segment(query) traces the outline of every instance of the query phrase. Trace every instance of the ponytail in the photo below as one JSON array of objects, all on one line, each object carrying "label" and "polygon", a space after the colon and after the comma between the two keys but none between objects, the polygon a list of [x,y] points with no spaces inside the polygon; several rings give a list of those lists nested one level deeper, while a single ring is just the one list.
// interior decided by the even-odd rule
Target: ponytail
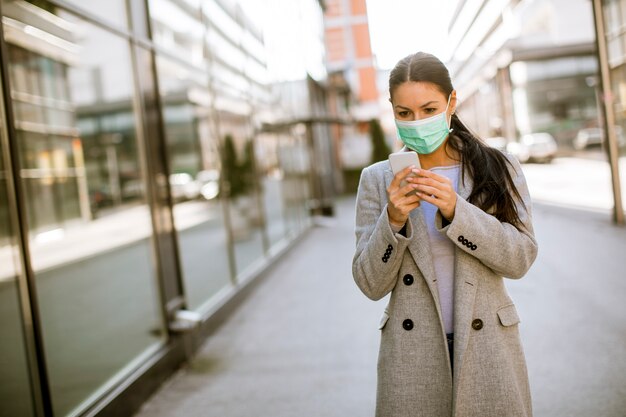
[{"label": "ponytail", "polygon": [[461,121],[456,114],[452,114],[451,125],[452,130],[446,145],[461,155],[462,181],[465,181],[465,171],[471,176],[473,183],[472,191],[467,201],[485,211],[489,210],[492,215],[502,222],[507,222],[519,228],[522,223],[517,208],[516,200],[524,204],[507,166],[512,166],[511,162],[498,150],[490,147],[481,142]]}]

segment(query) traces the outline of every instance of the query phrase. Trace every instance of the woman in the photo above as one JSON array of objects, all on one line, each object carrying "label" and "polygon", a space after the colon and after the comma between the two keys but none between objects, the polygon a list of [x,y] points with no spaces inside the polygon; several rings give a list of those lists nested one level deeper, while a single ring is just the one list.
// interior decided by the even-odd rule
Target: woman
[{"label": "woman", "polygon": [[[536,257],[537,246],[531,221],[531,202],[521,167],[516,160],[486,146],[467,129],[455,114],[457,99],[447,69],[436,57],[425,53],[418,53],[402,59],[390,73],[389,90],[399,137],[405,144],[405,149],[418,151],[421,169],[407,168],[394,176],[387,160],[363,169],[357,197],[356,228],[357,245],[353,263],[353,276],[362,293],[376,301],[392,292],[380,324],[381,340],[378,363],[377,416],[382,417],[512,417],[533,415],[525,361],[518,330],[519,319],[515,307],[504,286],[503,277],[519,279],[527,272]],[[402,179],[408,183],[400,188]]]}]

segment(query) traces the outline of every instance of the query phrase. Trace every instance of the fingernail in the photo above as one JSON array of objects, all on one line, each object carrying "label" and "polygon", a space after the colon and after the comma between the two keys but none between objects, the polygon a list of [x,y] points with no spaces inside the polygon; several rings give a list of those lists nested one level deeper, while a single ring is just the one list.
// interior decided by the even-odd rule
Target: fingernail
[{"label": "fingernail", "polygon": [[418,168],[412,170],[412,171],[417,174],[418,173],[420,172],[420,169],[416,169]]}]

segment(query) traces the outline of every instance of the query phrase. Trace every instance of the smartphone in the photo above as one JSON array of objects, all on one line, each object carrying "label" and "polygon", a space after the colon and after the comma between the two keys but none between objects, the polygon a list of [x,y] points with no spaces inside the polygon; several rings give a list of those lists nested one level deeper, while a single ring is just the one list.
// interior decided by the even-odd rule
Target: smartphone
[{"label": "smartphone", "polygon": [[[401,152],[396,152],[389,155],[389,160],[393,174],[395,175],[407,167],[412,165],[416,168],[421,168],[418,156],[416,152],[412,151],[399,151]],[[400,187],[406,186],[407,182],[403,180],[400,185]],[[415,190],[408,194],[415,194],[416,192]],[[413,174],[409,174],[410,176],[415,175]]]}]

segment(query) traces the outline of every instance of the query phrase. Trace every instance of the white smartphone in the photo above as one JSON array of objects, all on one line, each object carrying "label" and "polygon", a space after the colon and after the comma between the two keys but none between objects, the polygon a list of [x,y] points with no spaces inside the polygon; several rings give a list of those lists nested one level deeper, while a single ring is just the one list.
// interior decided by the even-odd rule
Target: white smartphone
[{"label": "white smartphone", "polygon": [[[416,168],[421,168],[418,156],[415,151],[399,151],[401,152],[396,152],[389,155],[389,162],[394,176],[401,171],[407,167],[412,165]],[[400,187],[406,186],[406,181],[403,180],[400,185]],[[416,192],[414,191],[408,194],[413,194]]]}]

